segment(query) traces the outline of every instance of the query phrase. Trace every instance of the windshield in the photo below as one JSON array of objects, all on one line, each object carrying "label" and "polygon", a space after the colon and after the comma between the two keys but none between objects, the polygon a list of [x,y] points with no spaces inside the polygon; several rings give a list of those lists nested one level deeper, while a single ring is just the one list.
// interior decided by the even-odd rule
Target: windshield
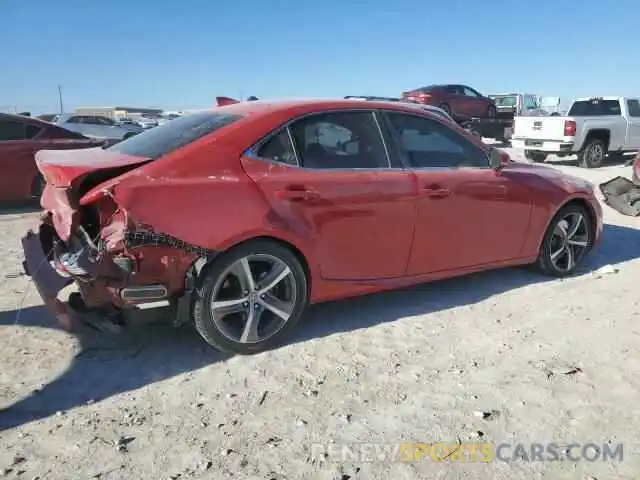
[{"label": "windshield", "polygon": [[515,107],[517,104],[517,96],[515,95],[512,95],[508,96],[504,96],[492,97],[492,101],[493,100],[496,107]]},{"label": "windshield", "polygon": [[233,115],[210,112],[201,112],[178,118],[117,143],[105,150],[128,155],[156,159],[174,151],[242,118],[240,115]]},{"label": "windshield", "polygon": [[591,100],[575,101],[569,111],[567,116],[614,116],[621,115],[621,108],[618,100],[604,100],[595,99]]}]

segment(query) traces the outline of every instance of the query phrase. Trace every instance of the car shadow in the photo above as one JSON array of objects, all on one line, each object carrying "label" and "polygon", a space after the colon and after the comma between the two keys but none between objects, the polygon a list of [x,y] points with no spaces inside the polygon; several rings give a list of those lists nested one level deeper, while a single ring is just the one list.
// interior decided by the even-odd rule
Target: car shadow
[{"label": "car shadow", "polygon": [[[60,376],[39,390],[0,411],[0,430],[16,427],[84,404],[90,400],[98,401],[226,360],[229,356],[218,352],[207,345],[192,328],[174,329],[167,320],[166,310],[136,312],[136,319],[119,334],[99,333],[89,328],[79,331],[77,337],[80,348],[68,367]],[[476,303],[496,295],[528,285],[550,281],[550,279],[526,268],[511,268],[475,274],[459,278],[383,293],[312,306],[289,343],[292,344],[396,321],[404,317],[427,314]],[[601,247],[593,253],[577,275],[587,275],[605,265],[617,265],[640,257],[640,230],[606,224]],[[53,318],[43,307],[33,307],[21,310],[19,326],[55,329]],[[16,310],[0,313],[0,326],[16,325]]]}]

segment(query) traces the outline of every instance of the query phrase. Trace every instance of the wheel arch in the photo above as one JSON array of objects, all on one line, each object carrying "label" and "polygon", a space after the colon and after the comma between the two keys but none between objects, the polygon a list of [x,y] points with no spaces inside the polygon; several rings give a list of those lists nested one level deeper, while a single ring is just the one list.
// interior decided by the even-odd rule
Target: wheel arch
[{"label": "wheel arch", "polygon": [[586,147],[592,139],[597,139],[602,141],[605,145],[605,149],[608,151],[610,143],[611,133],[609,129],[590,129],[585,136],[581,148],[582,149]]},{"label": "wheel arch", "polygon": [[275,243],[288,249],[296,258],[300,263],[307,278],[307,285],[308,293],[311,294],[313,278],[313,268],[308,257],[299,246],[290,241],[274,235],[265,234],[261,235],[253,236],[241,240],[221,251],[202,266],[198,273],[198,278],[204,278],[207,272],[220,256],[227,254],[245,244],[260,241],[265,241]]},{"label": "wheel arch", "polygon": [[597,226],[597,215],[591,203],[585,197],[578,196],[570,199],[561,204],[553,213],[553,214],[549,219],[538,242],[538,252],[541,247],[549,227],[560,211],[569,206],[575,205],[583,207],[587,213],[589,217],[591,231],[590,234],[591,242],[594,242]]}]

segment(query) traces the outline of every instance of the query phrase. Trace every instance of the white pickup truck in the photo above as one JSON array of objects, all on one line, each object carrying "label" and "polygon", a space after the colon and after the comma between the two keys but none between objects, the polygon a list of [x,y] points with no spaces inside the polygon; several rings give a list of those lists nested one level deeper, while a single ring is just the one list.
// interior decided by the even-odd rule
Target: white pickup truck
[{"label": "white pickup truck", "polygon": [[566,116],[519,116],[514,118],[514,130],[511,142],[513,148],[525,150],[525,157],[536,162],[544,162],[549,154],[555,154],[559,156],[577,155],[580,167],[593,168],[601,166],[606,156],[620,155],[625,152],[640,151],[640,102],[637,98],[617,97],[578,98],[572,105]]}]

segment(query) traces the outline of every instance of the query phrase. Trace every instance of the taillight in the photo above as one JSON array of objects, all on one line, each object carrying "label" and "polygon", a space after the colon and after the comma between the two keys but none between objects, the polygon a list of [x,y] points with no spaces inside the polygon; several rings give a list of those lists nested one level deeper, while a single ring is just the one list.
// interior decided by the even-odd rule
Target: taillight
[{"label": "taillight", "polygon": [[564,125],[564,136],[566,137],[570,137],[575,136],[576,132],[576,122],[571,120],[565,120]]}]

